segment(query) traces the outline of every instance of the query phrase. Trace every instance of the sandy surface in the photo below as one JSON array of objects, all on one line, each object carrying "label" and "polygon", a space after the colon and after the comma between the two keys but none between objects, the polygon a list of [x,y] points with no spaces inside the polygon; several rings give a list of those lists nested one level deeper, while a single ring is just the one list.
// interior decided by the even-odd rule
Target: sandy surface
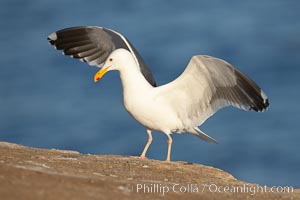
[{"label": "sandy surface", "polygon": [[271,191],[271,188],[258,187],[254,184],[243,182],[236,179],[231,175],[221,170],[212,167],[196,164],[181,162],[175,162],[167,163],[163,161],[149,160],[144,160],[134,157],[129,157],[110,155],[91,155],[81,154],[73,151],[51,150],[31,148],[9,143],[0,142],[0,195],[1,199],[201,199],[300,199],[300,190],[295,188],[288,191],[282,192]]}]

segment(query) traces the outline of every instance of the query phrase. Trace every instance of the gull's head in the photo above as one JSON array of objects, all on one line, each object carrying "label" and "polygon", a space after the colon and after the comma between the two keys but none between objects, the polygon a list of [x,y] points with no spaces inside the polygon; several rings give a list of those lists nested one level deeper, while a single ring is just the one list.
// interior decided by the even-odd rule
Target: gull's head
[{"label": "gull's head", "polygon": [[108,71],[115,70],[121,71],[123,69],[127,66],[134,64],[135,64],[135,61],[132,55],[128,50],[122,49],[117,49],[110,54],[106,60],[105,63],[101,69],[95,74],[94,78],[94,82],[98,82]]}]

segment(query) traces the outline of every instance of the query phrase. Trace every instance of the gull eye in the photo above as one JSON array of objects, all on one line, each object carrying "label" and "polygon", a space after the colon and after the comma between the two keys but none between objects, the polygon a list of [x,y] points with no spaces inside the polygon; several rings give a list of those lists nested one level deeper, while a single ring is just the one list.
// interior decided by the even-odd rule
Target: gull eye
[{"label": "gull eye", "polygon": [[112,57],[111,59],[110,57],[109,61],[113,61]]}]

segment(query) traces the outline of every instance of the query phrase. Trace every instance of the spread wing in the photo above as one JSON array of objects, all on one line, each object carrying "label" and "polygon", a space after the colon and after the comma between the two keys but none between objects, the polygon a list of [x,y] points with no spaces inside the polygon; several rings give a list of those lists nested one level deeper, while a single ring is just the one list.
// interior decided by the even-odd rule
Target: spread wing
[{"label": "spread wing", "polygon": [[208,118],[220,109],[230,105],[245,110],[253,110],[258,112],[266,109],[269,105],[267,97],[263,91],[249,78],[241,72],[225,61],[214,57],[198,55],[193,57],[190,61],[184,72],[176,79],[163,87],[161,91],[170,105],[172,105],[177,115],[182,122],[183,126],[182,128],[189,132],[194,134],[195,130],[188,130],[200,125]]},{"label": "spread wing", "polygon": [[55,46],[56,50],[63,50],[64,54],[88,63],[89,65],[101,67],[104,63],[110,54],[116,49],[123,48],[131,52],[136,61],[139,66],[142,73],[146,79],[151,85],[156,86],[155,80],[148,67],[145,63],[142,58],[137,51],[129,41],[129,40],[119,33],[112,30],[101,27],[93,26],[78,26],[80,27],[75,27],[63,29],[53,33],[48,36],[48,41],[49,39],[51,45]]}]

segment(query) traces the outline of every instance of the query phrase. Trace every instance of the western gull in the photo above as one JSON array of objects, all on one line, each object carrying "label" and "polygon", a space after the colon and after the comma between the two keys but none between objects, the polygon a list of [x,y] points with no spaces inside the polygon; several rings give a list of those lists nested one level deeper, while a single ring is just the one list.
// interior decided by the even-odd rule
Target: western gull
[{"label": "western gull", "polygon": [[48,36],[49,43],[59,50],[63,50],[63,54],[100,68],[93,78],[95,82],[99,81],[108,71],[117,70],[119,72],[123,88],[123,102],[126,109],[131,116],[146,128],[148,136],[148,140],[139,158],[145,158],[148,149],[152,141],[152,130],[156,130],[164,133],[168,136],[168,148],[166,161],[170,161],[172,142],[171,133],[190,133],[208,142],[218,144],[216,140],[206,134],[198,128],[206,120],[220,109],[229,106],[233,106],[246,111],[251,110],[258,112],[264,111],[269,105],[267,97],[257,84],[240,71],[224,60],[210,56],[202,55],[193,56],[182,74],[177,78],[171,82],[161,86],[157,86],[154,77],[140,55],[126,37],[116,31],[102,27],[94,26],[81,26],[63,29],[53,33]]}]

